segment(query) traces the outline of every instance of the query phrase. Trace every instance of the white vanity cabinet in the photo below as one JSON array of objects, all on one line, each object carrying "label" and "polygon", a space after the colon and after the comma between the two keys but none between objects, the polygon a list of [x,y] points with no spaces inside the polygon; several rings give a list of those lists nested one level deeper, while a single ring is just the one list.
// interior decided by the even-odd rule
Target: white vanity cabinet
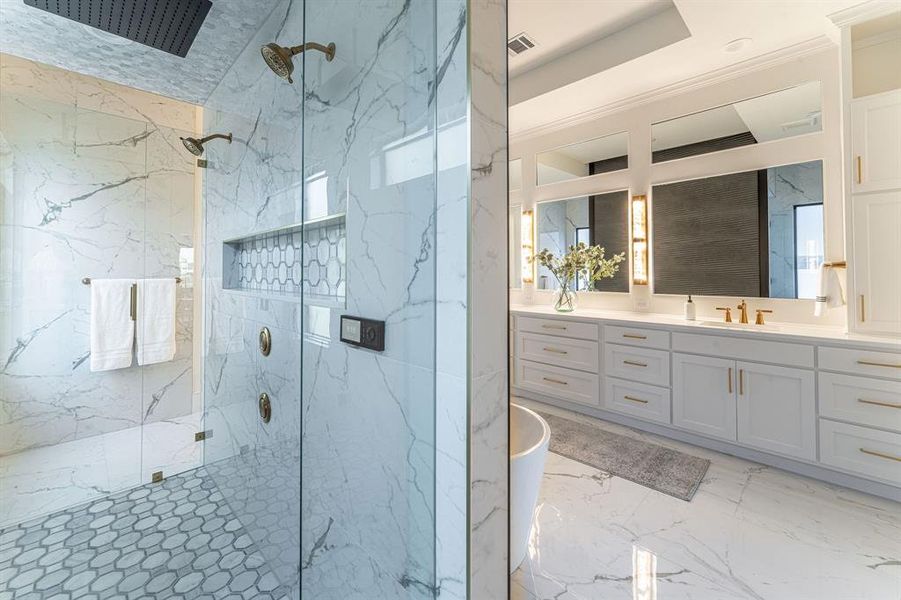
[{"label": "white vanity cabinet", "polygon": [[851,300],[855,309],[857,330],[876,333],[901,333],[901,190],[853,195],[853,218],[854,278],[857,297]]},{"label": "white vanity cabinet", "polygon": [[901,90],[891,91],[855,99],[851,104],[852,152],[852,193],[870,192],[901,188]]},{"label": "white vanity cabinet", "polygon": [[736,441],[735,361],[713,357],[673,353],[673,425],[712,437],[732,441]]}]

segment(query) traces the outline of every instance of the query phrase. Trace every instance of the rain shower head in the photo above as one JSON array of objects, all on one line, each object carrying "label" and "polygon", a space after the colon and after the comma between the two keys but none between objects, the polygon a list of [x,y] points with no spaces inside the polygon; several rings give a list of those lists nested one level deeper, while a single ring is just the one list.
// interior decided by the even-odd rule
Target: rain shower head
[{"label": "rain shower head", "polygon": [[182,137],[180,138],[185,148],[192,154],[196,156],[200,156],[204,153],[204,148],[203,146],[207,141],[218,138],[226,139],[230,144],[232,141],[232,133],[226,134],[212,134],[199,139],[190,137]]},{"label": "rain shower head", "polygon": [[270,43],[261,47],[261,54],[266,63],[275,74],[293,84],[291,76],[294,68],[293,63],[293,56],[310,49],[318,50],[326,54],[326,58],[329,62],[334,59],[336,47],[334,43],[331,43],[326,46],[313,42],[309,42],[300,46],[288,47],[284,47],[274,43]]}]

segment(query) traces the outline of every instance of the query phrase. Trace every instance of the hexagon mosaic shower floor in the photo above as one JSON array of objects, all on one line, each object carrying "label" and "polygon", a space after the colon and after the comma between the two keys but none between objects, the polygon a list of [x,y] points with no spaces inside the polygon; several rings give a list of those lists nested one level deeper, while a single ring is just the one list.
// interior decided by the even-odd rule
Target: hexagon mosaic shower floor
[{"label": "hexagon mosaic shower floor", "polygon": [[233,513],[207,471],[201,468],[163,481],[118,493],[91,503],[0,530],[0,600],[108,600],[158,600],[167,598],[245,600],[280,600],[288,596],[288,589],[279,584],[250,537]]}]

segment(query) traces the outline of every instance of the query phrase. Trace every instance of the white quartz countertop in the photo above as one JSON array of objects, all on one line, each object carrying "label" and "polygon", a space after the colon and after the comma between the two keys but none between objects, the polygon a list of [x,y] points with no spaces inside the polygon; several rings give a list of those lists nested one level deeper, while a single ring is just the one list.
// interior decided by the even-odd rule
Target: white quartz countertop
[{"label": "white quartz countertop", "polygon": [[608,322],[612,324],[627,324],[635,326],[663,327],[680,332],[731,335],[746,338],[763,338],[787,341],[800,341],[810,343],[829,343],[901,352],[901,341],[900,337],[866,335],[846,332],[843,328],[779,322],[768,322],[765,326],[729,324],[720,324],[716,319],[699,317],[696,321],[687,321],[679,315],[610,310],[588,309],[579,309],[570,313],[560,313],[547,305],[520,305],[514,304],[510,306],[510,313],[517,315],[548,317],[570,320],[594,320]]}]

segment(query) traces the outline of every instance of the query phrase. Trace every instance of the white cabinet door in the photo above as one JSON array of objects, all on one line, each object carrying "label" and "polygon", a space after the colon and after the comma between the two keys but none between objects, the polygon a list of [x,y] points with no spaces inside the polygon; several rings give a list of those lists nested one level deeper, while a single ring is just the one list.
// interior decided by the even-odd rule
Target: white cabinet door
[{"label": "white cabinet door", "polygon": [[737,435],[739,443],[759,449],[806,460],[816,460],[816,408],[814,375],[812,371],[742,362],[738,362]]},{"label": "white cabinet door", "polygon": [[736,434],[735,362],[724,359],[673,353],[673,396],[672,401],[673,425],[713,437],[735,441]]},{"label": "white cabinet door", "polygon": [[853,195],[853,215],[854,273],[857,298],[853,299],[855,305],[857,330],[876,333],[901,333],[901,191]]},{"label": "white cabinet door", "polygon": [[893,91],[853,100],[851,113],[852,143],[852,189],[854,193],[876,191],[901,188],[901,91]]}]

